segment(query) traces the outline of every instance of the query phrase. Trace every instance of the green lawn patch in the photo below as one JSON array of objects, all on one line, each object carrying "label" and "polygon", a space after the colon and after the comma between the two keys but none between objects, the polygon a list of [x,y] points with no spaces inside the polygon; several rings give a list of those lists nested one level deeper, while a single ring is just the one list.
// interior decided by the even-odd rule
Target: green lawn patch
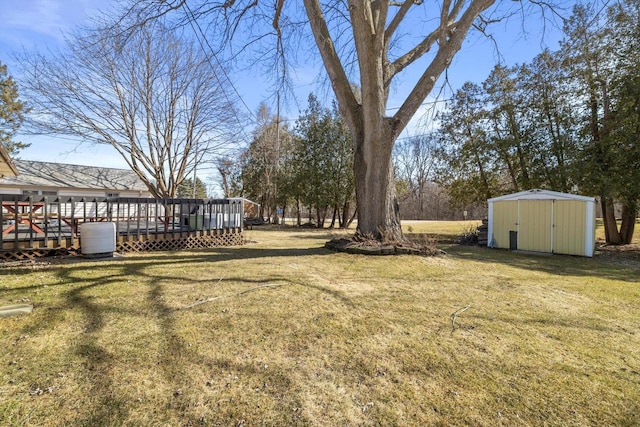
[{"label": "green lawn patch", "polygon": [[[373,257],[332,252],[322,247],[332,236],[327,230],[248,230],[249,244],[244,247],[129,255],[108,261],[68,261],[0,268],[0,305],[32,304],[32,313],[0,319],[0,425],[90,425],[94,426],[187,425],[481,425],[529,426],[552,425],[640,425],[640,268],[637,263],[619,263],[612,255],[589,258],[558,256],[529,256],[491,249],[452,245],[441,246],[448,255],[436,257],[405,256]],[[453,319],[452,313],[469,306]]]}]

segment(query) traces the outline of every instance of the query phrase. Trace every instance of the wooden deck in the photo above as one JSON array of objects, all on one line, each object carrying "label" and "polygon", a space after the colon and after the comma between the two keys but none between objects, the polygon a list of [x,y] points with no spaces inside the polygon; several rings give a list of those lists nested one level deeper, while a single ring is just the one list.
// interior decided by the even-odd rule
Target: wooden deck
[{"label": "wooden deck", "polygon": [[[241,201],[232,199],[205,200],[191,199],[82,198],[49,198],[45,197],[5,195],[0,194],[1,205],[0,222],[2,229],[0,236],[0,259],[12,259],[21,257],[20,253],[29,253],[33,256],[43,256],[52,251],[65,252],[75,252],[81,250],[82,223],[112,221],[116,227],[117,251],[138,250],[152,250],[173,249],[185,246],[181,242],[189,240],[194,247],[200,247],[242,244],[243,206]],[[155,242],[143,244],[139,242]]]}]

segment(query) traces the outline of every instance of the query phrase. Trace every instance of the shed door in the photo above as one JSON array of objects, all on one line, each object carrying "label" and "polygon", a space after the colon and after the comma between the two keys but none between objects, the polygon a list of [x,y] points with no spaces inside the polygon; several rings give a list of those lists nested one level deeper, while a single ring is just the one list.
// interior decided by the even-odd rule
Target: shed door
[{"label": "shed door", "polygon": [[529,251],[544,252],[552,252],[552,200],[521,200],[519,203],[518,249]]},{"label": "shed door", "polygon": [[576,255],[584,255],[586,242],[586,202],[569,200],[557,200],[554,204],[554,229],[553,250],[555,253]]},{"label": "shed door", "polygon": [[509,231],[517,231],[518,205],[518,201],[500,201],[493,204],[493,220],[492,235],[488,238],[495,240],[495,247],[509,249]]}]

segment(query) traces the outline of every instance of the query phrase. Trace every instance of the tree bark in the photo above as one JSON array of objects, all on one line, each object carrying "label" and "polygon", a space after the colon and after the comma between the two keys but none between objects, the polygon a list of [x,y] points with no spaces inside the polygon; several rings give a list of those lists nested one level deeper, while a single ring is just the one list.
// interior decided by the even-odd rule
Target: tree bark
[{"label": "tree bark", "polygon": [[349,228],[353,222],[356,218],[358,210],[357,206],[356,204],[356,208],[351,216],[348,221],[345,228]]},{"label": "tree bark", "polygon": [[401,241],[403,239],[399,216],[399,207],[396,196],[393,167],[391,163],[391,155],[393,140],[382,131],[375,132],[370,127],[368,132],[356,143],[354,162],[356,190],[356,196],[358,207],[358,233],[365,236],[381,240]]},{"label": "tree bark", "polygon": [[634,233],[636,218],[637,207],[631,206],[627,204],[623,204],[622,209],[622,222],[621,226],[620,231],[621,244],[628,244],[632,243]]},{"label": "tree bark", "polygon": [[329,227],[331,229],[335,228],[336,218],[338,214],[338,210],[337,205],[334,205],[333,210],[332,216],[332,220]]},{"label": "tree bark", "polygon": [[350,222],[349,218],[350,204],[348,200],[345,200],[344,205],[343,203],[342,214],[340,224],[340,228],[348,228]]},{"label": "tree bark", "polygon": [[392,159],[392,149],[397,136],[393,121],[385,117],[388,92],[385,77],[386,58],[384,32],[375,31],[380,24],[368,3],[351,1],[349,10],[353,27],[355,45],[358,58],[362,96],[362,103],[361,107],[362,119],[352,125],[356,132],[351,131],[355,146],[354,161],[357,204],[360,208],[358,214],[358,234],[379,240],[402,241],[402,233],[400,225],[398,204],[396,200]]},{"label": "tree bark", "polygon": [[605,196],[601,196],[601,206],[602,210],[605,233],[605,239],[607,244],[613,244],[617,245],[622,243],[622,239],[617,227],[617,221],[616,223],[614,204],[611,198]]}]

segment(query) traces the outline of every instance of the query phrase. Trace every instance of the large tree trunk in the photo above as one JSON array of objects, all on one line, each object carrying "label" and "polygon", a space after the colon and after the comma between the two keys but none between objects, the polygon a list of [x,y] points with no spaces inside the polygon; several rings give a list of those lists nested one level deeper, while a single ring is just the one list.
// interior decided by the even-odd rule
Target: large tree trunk
[{"label": "large tree trunk", "polygon": [[356,196],[358,207],[358,223],[357,230],[360,235],[371,237],[381,240],[390,240],[399,241],[403,238],[400,224],[399,209],[395,191],[394,173],[392,163],[392,153],[393,141],[387,132],[372,132],[375,127],[371,126],[361,139],[356,141],[356,146],[354,162],[355,172]]}]

